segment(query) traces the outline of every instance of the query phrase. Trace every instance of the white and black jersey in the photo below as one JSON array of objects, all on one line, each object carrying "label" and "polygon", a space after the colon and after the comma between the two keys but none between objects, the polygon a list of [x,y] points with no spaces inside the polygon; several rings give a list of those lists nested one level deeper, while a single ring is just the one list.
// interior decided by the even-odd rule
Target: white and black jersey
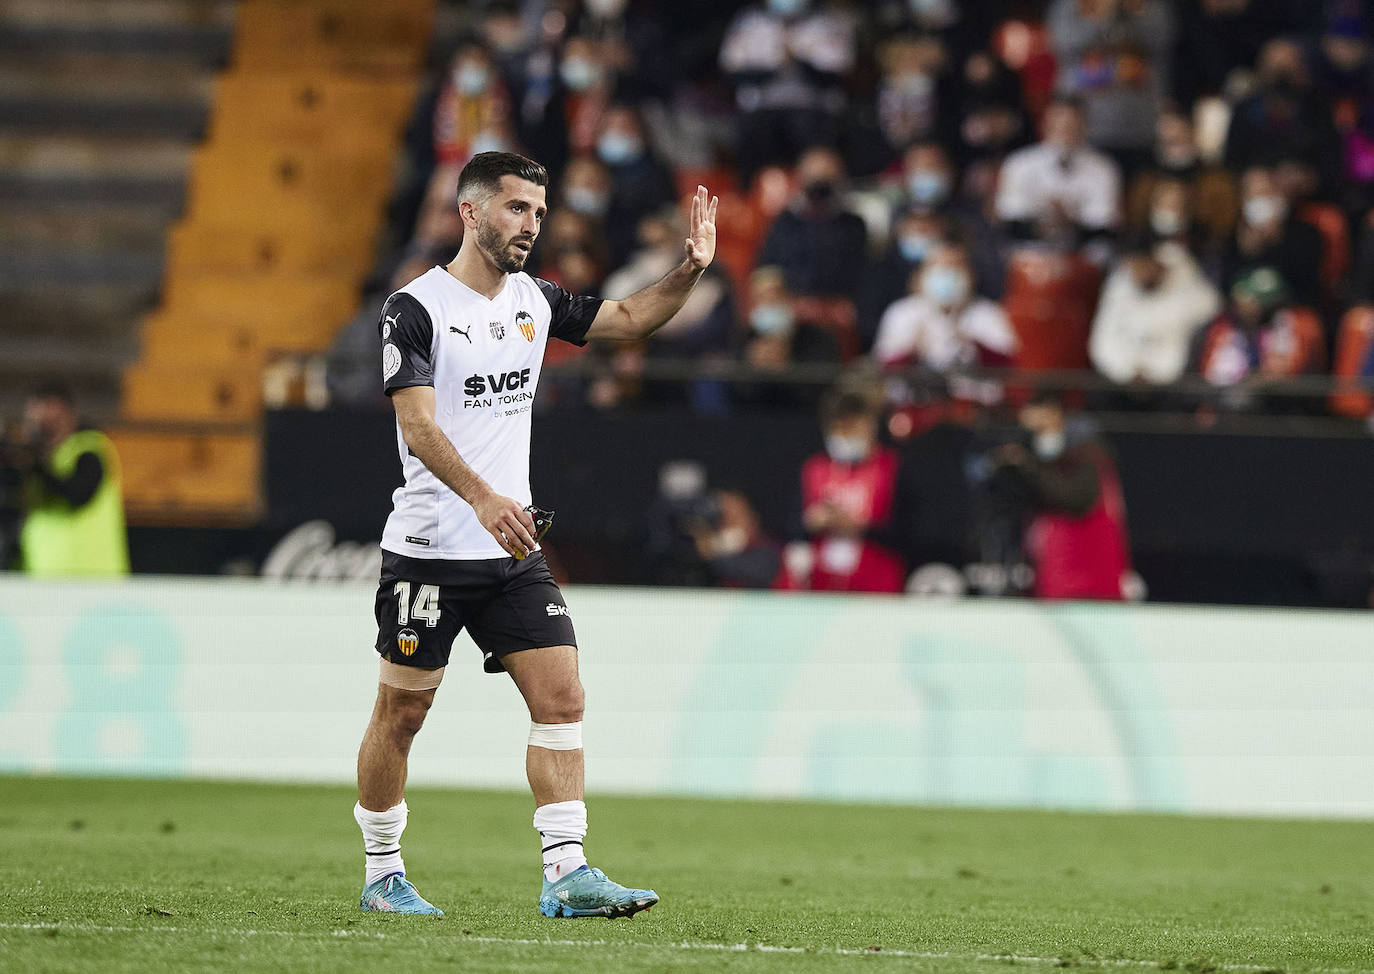
[{"label": "white and black jersey", "polygon": [[[436,399],[435,420],[465,462],[499,494],[530,505],[529,464],[531,418],[546,342],[551,336],[581,346],[602,302],[599,298],[575,296],[554,284],[520,273],[509,274],[501,292],[492,300],[466,286],[443,267],[435,267],[387,298],[379,323],[384,385],[387,394],[410,386],[433,386]],[[397,423],[397,441],[406,483],[393,493],[393,510],[385,526],[381,548],[408,558],[462,560],[510,557],[476,518],[474,510],[409,452]]]}]

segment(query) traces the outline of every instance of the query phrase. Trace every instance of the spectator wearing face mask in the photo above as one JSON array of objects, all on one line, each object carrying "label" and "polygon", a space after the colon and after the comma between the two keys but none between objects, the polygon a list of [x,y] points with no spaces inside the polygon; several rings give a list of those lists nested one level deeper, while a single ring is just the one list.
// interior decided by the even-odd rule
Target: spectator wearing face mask
[{"label": "spectator wearing face mask", "polygon": [[[738,342],[737,355],[743,363],[764,373],[780,374],[793,364],[840,364],[843,351],[833,333],[798,319],[793,307],[794,299],[787,290],[783,271],[773,267],[761,267],[750,276],[747,326]],[[801,405],[814,405],[818,397],[810,385],[761,381],[756,383],[738,383],[733,388],[733,396],[740,404],[795,407]]]},{"label": "spectator wearing face mask", "polygon": [[850,12],[810,0],[770,0],[743,9],[730,25],[724,37],[719,57],[720,68],[734,86],[738,116],[735,160],[746,186],[765,165],[789,162],[809,144],[838,142],[847,101],[844,87],[855,69],[857,54],[857,29]]},{"label": "spectator wearing face mask", "polygon": [[794,311],[801,320],[833,330],[850,356],[858,350],[855,303],[865,270],[868,242],[865,222],[845,206],[846,172],[839,154],[831,148],[817,147],[804,152],[796,165],[796,180],[801,190],[788,207],[780,213],[768,231],[755,264],[781,268],[789,291],[794,297]]},{"label": "spectator wearing face mask", "polygon": [[805,460],[801,473],[802,520],[807,540],[789,546],[784,555],[784,572],[780,587],[795,590],[900,593],[906,572],[901,557],[882,541],[894,518],[898,465],[896,453],[878,443],[878,412],[871,400],[859,392],[839,391],[828,396],[822,410],[825,450]]},{"label": "spectator wearing face mask", "polygon": [[617,77],[613,66],[607,62],[601,44],[585,36],[574,35],[567,38],[563,45],[558,64],[558,78],[562,92],[562,105],[568,151],[575,155],[584,154],[594,151],[596,138],[606,112],[610,105]]},{"label": "spectator wearing face mask", "polygon": [[1287,289],[1299,303],[1316,307],[1322,300],[1321,265],[1324,245],[1320,232],[1310,225],[1296,218],[1272,168],[1255,165],[1242,173],[1240,218],[1223,257],[1223,280],[1231,286],[1257,268],[1270,267],[1278,271]]},{"label": "spectator wearing face mask", "polygon": [[1333,123],[1329,101],[1314,87],[1302,47],[1297,41],[1286,38],[1270,40],[1263,48],[1256,69],[1258,90],[1235,106],[1226,139],[1225,165],[1233,171],[1264,164],[1275,158],[1304,158],[1319,168],[1324,182],[1331,183],[1338,175],[1341,145]]},{"label": "spectator wearing face mask", "polygon": [[952,127],[955,117],[950,109],[949,54],[937,36],[897,36],[879,47],[878,58],[881,72],[874,101],[877,132],[880,137],[883,158],[880,165],[870,166],[874,170],[882,168],[912,145],[922,141],[945,141],[953,136]]},{"label": "spectator wearing face mask", "polygon": [[611,106],[604,115],[596,143],[596,155],[610,173],[611,189],[605,216],[607,240],[613,264],[620,265],[627,260],[634,247],[640,221],[661,208],[674,203],[676,195],[671,172],[649,146],[641,116],[634,108],[624,104]]},{"label": "spectator wearing face mask", "polygon": [[883,314],[890,305],[908,294],[913,277],[932,249],[949,234],[949,224],[939,212],[922,208],[908,208],[899,212],[894,221],[891,239],[882,254],[868,264],[858,305],[861,343],[864,349],[871,349]]},{"label": "spectator wearing face mask", "polygon": [[1133,233],[1141,233],[1148,229],[1163,238],[1180,239],[1182,233],[1193,243],[1206,249],[1219,248],[1230,234],[1238,215],[1239,203],[1235,179],[1226,168],[1202,161],[1196,141],[1194,127],[1187,115],[1168,109],[1159,116],[1153,164],[1133,179],[1127,195],[1126,224]]},{"label": "spectator wearing face mask", "polygon": [[1032,448],[1012,443],[999,449],[994,457],[1003,475],[1023,499],[1028,515],[1024,546],[1035,572],[1034,595],[1043,599],[1123,600],[1125,583],[1131,571],[1124,499],[1115,465],[1107,449],[1085,425],[1071,428],[1061,399],[1056,394],[1040,394],[1020,410],[1019,423],[1031,438]]},{"label": "spectator wearing face mask", "polygon": [[435,159],[439,164],[460,167],[478,152],[514,149],[510,123],[510,101],[506,89],[485,49],[477,44],[466,44],[459,48],[451,62],[449,75],[442,89],[435,109],[433,131]]},{"label": "spectator wearing face mask", "polygon": [[1267,412],[1295,410],[1304,405],[1297,400],[1263,395],[1267,386],[1293,376],[1321,371],[1325,363],[1325,344],[1320,323],[1312,310],[1292,305],[1290,293],[1281,274],[1272,267],[1256,267],[1240,277],[1232,287],[1230,307],[1206,330],[1198,354],[1197,369],[1210,384],[1226,389],[1219,401],[1222,407],[1233,410],[1262,409]]},{"label": "spectator wearing face mask", "polygon": [[905,191],[904,204],[918,211],[938,212],[967,242],[978,291],[999,298],[1005,283],[1006,270],[1001,237],[979,201],[957,193],[958,173],[943,146],[935,142],[923,142],[913,146],[903,154],[902,176]]},{"label": "spectator wearing face mask", "polygon": [[969,366],[1008,366],[1017,350],[1017,339],[1008,319],[999,304],[976,293],[965,246],[955,238],[936,242],[919,272],[912,276],[913,292],[890,306],[883,315],[872,355],[885,368],[918,363],[942,375]]},{"label": "spectator wearing face mask", "polygon": [[1195,334],[1217,314],[1221,303],[1219,293],[1205,277],[1187,249],[1174,241],[1160,242],[1142,236],[1127,245],[1106,281],[1094,324],[1089,349],[1092,362],[1098,372],[1120,386],[1155,387],[1177,382],[1186,368]]}]

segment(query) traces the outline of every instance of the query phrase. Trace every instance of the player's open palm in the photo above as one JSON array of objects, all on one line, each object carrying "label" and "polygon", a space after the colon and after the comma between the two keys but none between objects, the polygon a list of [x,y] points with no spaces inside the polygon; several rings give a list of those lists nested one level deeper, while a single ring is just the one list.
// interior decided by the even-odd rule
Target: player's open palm
[{"label": "player's open palm", "polygon": [[686,258],[695,268],[704,269],[709,266],[714,257],[716,246],[716,230],[715,221],[719,197],[709,196],[706,188],[699,185],[691,200],[689,219],[689,234],[685,243]]},{"label": "player's open palm", "polygon": [[533,537],[535,526],[532,518],[515,499],[502,496],[493,491],[474,505],[474,511],[479,521],[508,553],[517,558],[523,557],[534,550],[535,544]]}]

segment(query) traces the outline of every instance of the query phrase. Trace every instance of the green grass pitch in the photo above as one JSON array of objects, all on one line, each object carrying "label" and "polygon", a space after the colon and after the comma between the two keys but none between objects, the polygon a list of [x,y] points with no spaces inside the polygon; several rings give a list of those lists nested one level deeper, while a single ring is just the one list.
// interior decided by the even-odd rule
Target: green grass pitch
[{"label": "green grass pitch", "polygon": [[409,872],[425,896],[447,911],[445,918],[363,915],[358,909],[362,856],[348,788],[0,777],[0,969],[6,972],[283,971],[809,971],[890,970],[977,972],[1028,970],[1374,971],[1374,823],[1292,822],[781,803],[594,797],[591,803],[591,858],[621,882],[655,887],[663,903],[631,920],[553,920],[537,915],[538,857],[528,796],[414,788],[405,848]]}]

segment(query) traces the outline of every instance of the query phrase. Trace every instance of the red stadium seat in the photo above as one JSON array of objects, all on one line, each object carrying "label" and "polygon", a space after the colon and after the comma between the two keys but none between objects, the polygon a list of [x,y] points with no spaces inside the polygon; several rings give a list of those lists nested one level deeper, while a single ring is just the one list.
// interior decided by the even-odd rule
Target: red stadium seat
[{"label": "red stadium seat", "polygon": [[1009,264],[1004,306],[1018,337],[1020,346],[1014,362],[1019,368],[1036,370],[1057,369],[1083,369],[1088,367],[1088,338],[1101,284],[1101,271],[1078,256],[1026,251],[1014,256]]},{"label": "red stadium seat", "polygon": [[1310,202],[1303,205],[1298,212],[1298,217],[1318,230],[1323,237],[1324,249],[1320,273],[1323,286],[1329,291],[1335,289],[1347,273],[1351,262],[1351,249],[1349,229],[1343,212],[1333,204]]},{"label": "red stadium seat", "polygon": [[1336,380],[1336,389],[1329,398],[1329,406],[1332,412],[1341,416],[1362,419],[1374,414],[1374,394],[1352,381],[1359,377],[1374,351],[1374,306],[1362,305],[1351,308],[1342,318],[1337,339],[1333,375]]}]

